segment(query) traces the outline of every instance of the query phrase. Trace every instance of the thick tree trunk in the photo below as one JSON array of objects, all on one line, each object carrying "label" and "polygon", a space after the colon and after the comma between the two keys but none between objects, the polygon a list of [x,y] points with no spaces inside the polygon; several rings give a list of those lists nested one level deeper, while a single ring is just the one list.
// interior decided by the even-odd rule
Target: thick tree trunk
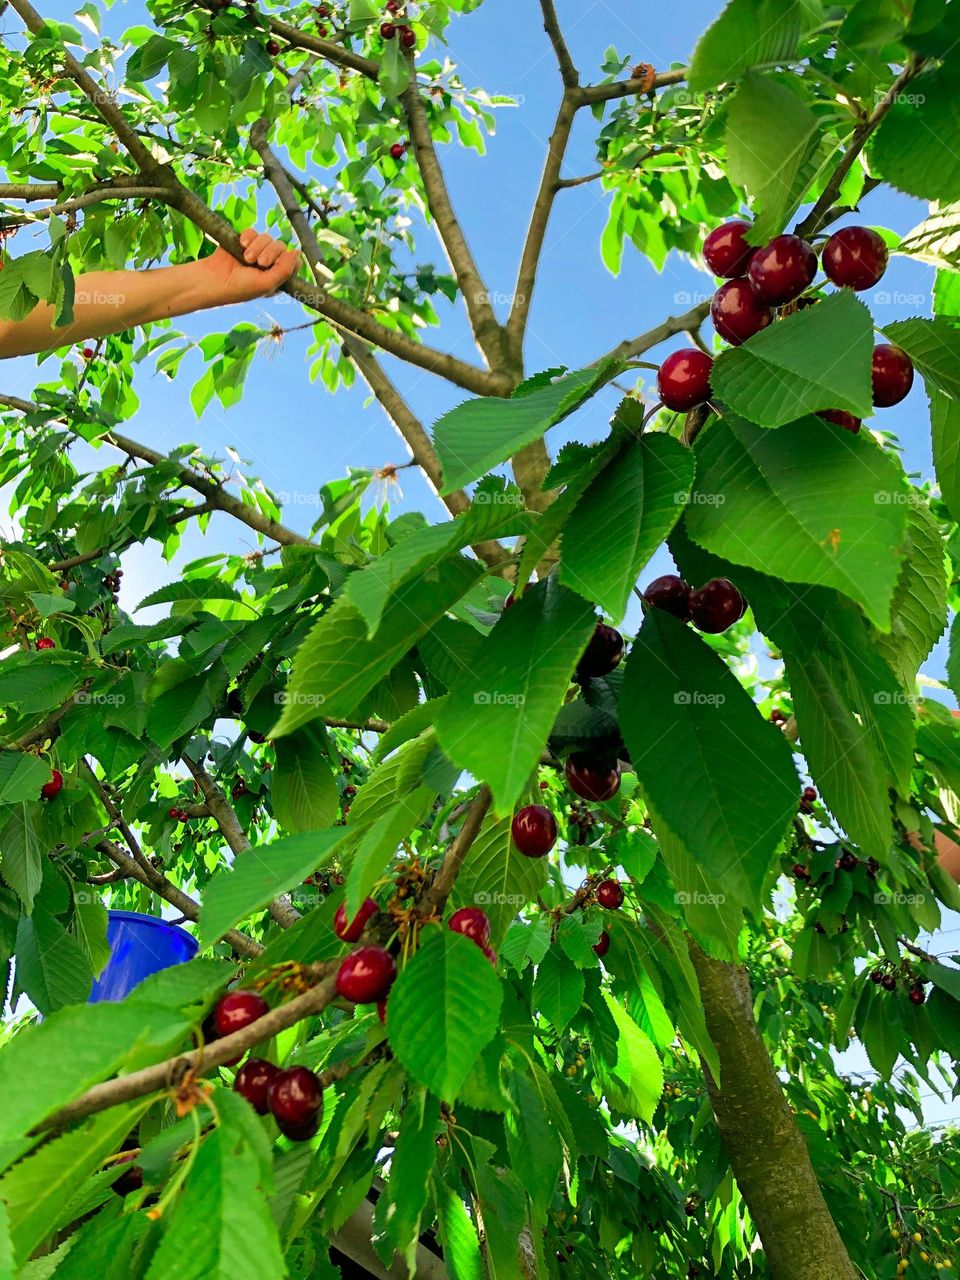
[{"label": "thick tree trunk", "polygon": [[721,1073],[719,1088],[705,1067],[704,1073],[717,1124],[739,1186],[757,1228],[774,1280],[857,1280],[858,1272],[849,1258],[812,1167],[807,1147],[785,1098],[755,1020],[748,974],[742,967],[710,959],[694,945],[690,948],[700,983],[708,1031],[717,1050]]}]

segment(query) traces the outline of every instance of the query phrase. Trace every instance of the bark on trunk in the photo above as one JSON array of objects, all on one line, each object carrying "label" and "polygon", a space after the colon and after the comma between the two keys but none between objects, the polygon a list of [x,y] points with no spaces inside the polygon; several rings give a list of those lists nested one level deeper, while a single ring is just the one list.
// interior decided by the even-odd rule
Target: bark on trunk
[{"label": "bark on trunk", "polygon": [[859,1274],[849,1258],[813,1170],[806,1145],[785,1097],[754,1018],[749,977],[742,967],[708,958],[693,944],[690,949],[700,983],[708,1030],[718,1054],[722,1079],[719,1088],[705,1067],[704,1073],[717,1124],[739,1186],[757,1228],[774,1280],[856,1280]]}]

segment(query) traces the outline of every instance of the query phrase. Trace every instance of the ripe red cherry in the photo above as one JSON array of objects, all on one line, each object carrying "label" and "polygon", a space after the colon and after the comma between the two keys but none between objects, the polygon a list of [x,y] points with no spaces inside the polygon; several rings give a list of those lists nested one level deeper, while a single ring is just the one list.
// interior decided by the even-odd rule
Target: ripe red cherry
[{"label": "ripe red cherry", "polygon": [[89,346],[85,346],[82,350],[82,354],[84,359],[89,360],[93,358],[95,354],[94,348]]},{"label": "ripe red cherry", "polygon": [[593,948],[598,957],[602,958],[607,954],[610,944],[610,936],[604,929],[600,934],[598,939]]},{"label": "ripe red cherry", "polygon": [[223,1037],[243,1029],[265,1015],[269,1010],[269,1006],[262,996],[253,991],[235,990],[228,993],[220,999],[214,1010],[214,1025],[219,1036]]},{"label": "ripe red cherry", "polygon": [[820,412],[817,416],[855,434],[861,430],[862,420],[847,412],[840,410],[828,410]]},{"label": "ripe red cherry", "polygon": [[322,1083],[314,1072],[305,1067],[293,1067],[277,1071],[269,1085],[267,1093],[268,1106],[284,1133],[289,1137],[314,1136],[304,1131],[316,1122],[322,1105]]},{"label": "ripe red cherry", "polygon": [[805,291],[813,281],[817,268],[817,256],[811,246],[799,236],[787,234],[775,237],[752,256],[747,272],[749,282],[759,298],[769,306],[780,306],[792,301]]},{"label": "ripe red cherry", "polygon": [[884,990],[889,991],[895,990],[897,984],[896,977],[892,974],[884,974],[881,979],[881,984]]},{"label": "ripe red cherry", "polygon": [[514,817],[511,829],[513,841],[519,851],[525,856],[533,858],[544,857],[554,846],[558,837],[558,824],[553,814],[546,806],[530,805],[519,810]]},{"label": "ripe red cherry", "polygon": [[719,578],[710,581],[699,590],[692,593],[690,599],[691,620],[698,629],[709,634],[718,634],[725,631],[743,616],[747,605],[735,585],[727,579]]},{"label": "ripe red cherry", "polygon": [[366,946],[358,949],[345,958],[337,974],[336,985],[338,993],[344,998],[358,1004],[375,1004],[385,998],[397,975],[396,963],[392,955],[380,946]]},{"label": "ripe red cherry", "polygon": [[386,20],[380,27],[380,35],[385,40],[390,40],[394,39],[397,33],[397,29],[395,24]]},{"label": "ripe red cherry", "polygon": [[367,898],[363,903],[352,921],[347,921],[345,903],[340,904],[335,914],[333,928],[337,937],[348,943],[354,943],[359,940],[369,921],[379,910],[378,904],[372,898]]},{"label": "ripe red cherry", "polygon": [[496,952],[491,945],[487,944],[482,949],[484,954],[495,969],[498,963],[498,957]]},{"label": "ripe red cherry", "polygon": [[822,252],[822,258],[824,270],[829,279],[836,284],[860,291],[874,286],[884,275],[890,254],[884,240],[872,229],[860,226],[842,228],[829,238]]},{"label": "ripe red cherry", "polygon": [[599,905],[608,910],[616,910],[622,907],[625,895],[621,885],[616,879],[608,879],[601,882],[596,889],[596,897]]},{"label": "ripe red cherry", "polygon": [[407,50],[415,48],[417,43],[417,37],[415,32],[409,27],[404,27],[401,31],[400,36],[402,47]]},{"label": "ripe red cherry", "polygon": [[643,594],[645,601],[651,606],[666,611],[684,622],[690,618],[690,608],[691,586],[677,575],[662,575],[649,584]]},{"label": "ripe red cherry", "polygon": [[622,635],[614,628],[602,622],[598,622],[592,637],[577,666],[576,678],[581,681],[592,678],[601,678],[611,673],[621,662],[624,651],[624,641]]},{"label": "ripe red cherry", "polygon": [[395,161],[399,161],[405,155],[406,149],[405,145],[399,142],[393,144],[390,148],[390,155]]},{"label": "ripe red cherry", "polygon": [[805,881],[810,879],[810,873],[808,868],[802,863],[794,863],[792,869],[792,874],[794,878],[801,881]]},{"label": "ripe red cherry", "polygon": [[658,394],[666,407],[677,412],[685,412],[710,399],[710,378],[713,362],[712,357],[695,347],[687,347],[674,352],[665,359],[659,369],[657,377]]},{"label": "ripe red cherry", "polygon": [[811,786],[809,786],[804,788],[803,793],[803,799],[809,803],[811,803],[817,800],[818,796],[817,790]]},{"label": "ripe red cherry", "polygon": [[565,776],[568,784],[574,793],[587,800],[597,802],[609,800],[619,791],[621,783],[619,762],[611,765],[585,753],[574,753],[568,759],[565,766]]},{"label": "ripe red cherry", "polygon": [[469,938],[481,948],[487,945],[490,939],[490,922],[486,913],[479,908],[464,907],[459,909],[451,916],[448,926],[452,931],[459,933]]},{"label": "ripe red cherry", "polygon": [[279,1068],[272,1063],[258,1058],[250,1058],[239,1069],[234,1080],[233,1089],[245,1098],[261,1116],[268,1113],[268,1088],[279,1073]]},{"label": "ripe red cherry", "polygon": [[40,794],[42,799],[49,800],[55,798],[62,789],[64,781],[63,774],[58,769],[54,768],[51,771],[51,777],[49,781],[42,786]]},{"label": "ripe red cherry", "polygon": [[270,39],[266,45],[266,51],[270,56],[275,57],[280,53],[280,44],[275,40]]},{"label": "ripe red cherry", "polygon": [[732,278],[744,274],[755,247],[747,244],[744,238],[746,233],[750,230],[750,224],[740,220],[732,220],[718,227],[707,236],[703,245],[703,256],[708,267],[717,277]]},{"label": "ripe red cherry", "polygon": [[872,970],[869,975],[869,980],[874,984],[879,986],[884,976],[881,970]]},{"label": "ripe red cherry", "polygon": [[912,388],[914,377],[914,368],[908,356],[899,347],[884,344],[875,347],[872,359],[872,374],[873,404],[877,407],[890,407],[902,401]]},{"label": "ripe red cherry", "polygon": [[924,987],[919,983],[910,988],[908,995],[909,1000],[914,1004],[919,1006],[924,1004],[926,1000],[926,995]]},{"label": "ripe red cherry", "polygon": [[711,315],[717,334],[733,345],[739,345],[770,324],[774,318],[771,309],[760,300],[747,279],[739,278],[727,282],[718,289],[711,303]]},{"label": "ripe red cherry", "polygon": [[36,642],[36,650],[41,651],[52,650],[56,648],[56,643],[51,637],[40,637]]}]

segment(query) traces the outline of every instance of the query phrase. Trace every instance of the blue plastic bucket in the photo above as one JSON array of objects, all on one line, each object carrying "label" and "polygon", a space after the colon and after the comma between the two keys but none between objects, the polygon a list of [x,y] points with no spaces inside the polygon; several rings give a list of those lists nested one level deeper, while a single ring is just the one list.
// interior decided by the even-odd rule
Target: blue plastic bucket
[{"label": "blue plastic bucket", "polygon": [[110,910],[107,935],[111,956],[100,978],[95,982],[88,1002],[120,1001],[146,977],[165,969],[190,960],[196,955],[199,947],[197,939],[180,927],[153,916],[134,912]]}]

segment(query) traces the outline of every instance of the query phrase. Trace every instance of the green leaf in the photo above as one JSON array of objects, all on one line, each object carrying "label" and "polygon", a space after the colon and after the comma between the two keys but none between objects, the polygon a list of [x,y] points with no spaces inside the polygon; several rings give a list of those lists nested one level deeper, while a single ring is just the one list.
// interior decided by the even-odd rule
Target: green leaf
[{"label": "green leaf", "polygon": [[604,993],[603,999],[617,1027],[616,1058],[613,1062],[602,1054],[595,1054],[592,1061],[599,1083],[610,1106],[625,1116],[644,1120],[650,1123],[663,1091],[663,1071],[661,1062],[651,1041],[636,1025],[615,999]]},{"label": "green leaf", "polygon": [[[780,732],[762,718],[748,694],[715,652],[694,631],[661,610],[650,610],[628,658],[621,705],[621,726],[643,795],[655,815],[654,828],[663,822],[729,896],[742,905],[757,906],[776,850],[796,811],[798,782],[789,749]],[[752,777],[756,785],[744,789],[743,778]]]},{"label": "green leaf", "polygon": [[80,684],[83,674],[82,666],[47,660],[48,654],[16,656],[0,663],[0,706],[14,706],[24,713],[47,711],[65,702]]},{"label": "green leaf", "polygon": [[902,569],[893,605],[891,634],[874,636],[877,650],[898,676],[904,690],[912,690],[919,669],[945,630],[947,611],[947,590],[949,575],[944,545],[937,522],[919,499],[909,507],[908,521],[909,553]]},{"label": "green leaf", "polygon": [[506,1116],[506,1139],[512,1167],[539,1213],[544,1213],[551,1201],[564,1163],[564,1153],[556,1121],[557,1111],[554,1094],[551,1107],[544,1095],[545,1090],[553,1091],[548,1077],[531,1065],[532,1076],[517,1070],[509,1079],[509,1089],[515,1108]]},{"label": "green leaf", "polygon": [[[7,884],[16,891],[28,913],[32,910],[34,900],[42,884],[45,850],[36,825],[37,813],[35,804],[20,803],[9,811],[9,816],[0,834],[0,869]],[[48,768],[44,765],[46,778],[50,778]]]},{"label": "green leaf", "polygon": [[332,825],[338,813],[339,798],[328,754],[320,737],[308,727],[278,741],[276,745],[276,760],[271,776],[271,792],[274,816],[282,828],[293,833],[316,831]]},{"label": "green leaf", "polygon": [[879,996],[877,990],[872,989],[858,1007],[856,1017],[857,1032],[872,1065],[883,1079],[888,1079],[900,1054],[902,1035],[897,1018],[891,1016],[885,994]]},{"label": "green leaf", "polygon": [[299,648],[284,698],[284,710],[270,737],[283,737],[318,716],[348,718],[360,702],[433,625],[469,590],[483,573],[482,564],[459,557],[440,566],[434,573],[405,584],[389,601],[375,639],[368,639],[365,621],[346,600],[341,599],[318,622]]},{"label": "green leaf", "polygon": [[933,460],[938,483],[943,499],[951,514],[960,513],[960,401],[936,391],[930,397]]},{"label": "green leaf", "polygon": [[469,851],[452,896],[455,905],[481,906],[491,919],[491,940],[496,947],[522,907],[536,898],[547,881],[546,859],[531,859],[519,853],[512,841],[510,817],[500,820],[489,814]]},{"label": "green leaf", "polygon": [[957,100],[952,66],[941,66],[917,77],[894,101],[873,140],[870,156],[873,170],[899,190],[928,200],[953,201],[960,199],[960,158],[952,144],[960,126],[960,107]]},{"label": "green leaf", "polygon": [[960,327],[948,317],[936,317],[932,319],[913,318],[887,325],[883,332],[890,342],[902,348],[909,356],[928,384],[956,400],[960,400]]},{"label": "green leaf", "polygon": [[[0,803],[7,805],[38,800],[42,786],[50,779],[50,764],[39,757],[12,751],[0,751]],[[0,853],[4,846],[0,843]]]},{"label": "green leaf", "polygon": [[582,1004],[585,987],[585,981],[582,973],[559,947],[554,944],[539,964],[532,995],[533,1003],[558,1031],[564,1031]]},{"label": "green leaf", "polygon": [[387,1237],[392,1246],[404,1258],[410,1275],[415,1275],[417,1243],[421,1230],[421,1219],[428,1203],[430,1177],[437,1160],[436,1136],[440,1104],[424,1089],[413,1089],[403,1108],[386,1191],[389,1202],[387,1213]]},{"label": "green leaf", "polygon": [[829,409],[842,409],[862,418],[872,413],[871,359],[874,345],[872,319],[866,307],[848,290],[841,290],[812,307],[796,313],[758,333],[749,343],[723,351],[715,361],[710,383],[716,395],[737,414],[762,427],[778,427],[811,413]]},{"label": "green leaf", "polygon": [[58,1265],[55,1274],[57,1280],[87,1280],[95,1273],[99,1280],[128,1280],[133,1273],[132,1265],[135,1249],[145,1235],[154,1228],[144,1214],[130,1213],[111,1221],[105,1221],[105,1214],[97,1214],[67,1240],[71,1246],[68,1256]]},{"label": "green leaf", "polygon": [[502,986],[486,957],[472,941],[448,930],[436,929],[427,934],[420,948],[401,973],[391,991],[387,1009],[387,1033],[392,1050],[411,1076],[443,1101],[452,1105],[471,1067],[497,1030],[503,994]]},{"label": "green leaf", "polygon": [[902,238],[894,251],[898,254],[910,256],[946,271],[960,272],[960,202],[933,208],[931,214]]},{"label": "green leaf", "polygon": [[730,0],[721,14],[702,35],[691,58],[688,82],[692,92],[698,93],[722,83],[735,81],[753,66],[787,62],[795,58],[802,29],[802,6],[795,0]]},{"label": "green leaf", "polygon": [[728,108],[726,132],[729,177],[733,183],[744,187],[760,209],[750,236],[751,243],[761,244],[782,231],[799,206],[814,176],[820,135],[818,119],[799,95],[781,82],[748,71]]},{"label": "green leaf", "polygon": [[21,915],[17,931],[16,953],[18,982],[38,1010],[45,1015],[63,1006],[86,1001],[92,988],[93,974],[87,953],[79,943],[63,926],[57,918],[43,907],[36,904],[32,915]]},{"label": "green leaf", "polygon": [[431,787],[420,785],[407,795],[395,796],[389,812],[382,820],[371,824],[364,830],[353,854],[347,881],[346,908],[348,918],[353,919],[395,855],[398,848],[414,829],[424,821],[431,811],[436,793]]},{"label": "green leaf", "polygon": [[0,1198],[7,1206],[15,1257],[21,1267],[58,1222],[64,1206],[82,1182],[110,1155],[118,1149],[123,1139],[150,1104],[150,1100],[140,1100],[134,1103],[112,1108],[88,1119],[67,1134],[46,1144],[8,1171],[0,1181]]},{"label": "green leaf", "polygon": [[565,523],[562,537],[560,575],[561,582],[597,604],[617,622],[623,617],[638,575],[671,530],[682,511],[693,481],[694,461],[690,451],[670,436],[654,433],[629,442],[592,481]]},{"label": "green leaf", "polygon": [[549,579],[527,590],[512,608],[506,611],[476,653],[471,669],[452,689],[437,715],[436,728],[440,744],[451,759],[490,786],[498,814],[512,810],[543,750],[577,662],[595,629],[596,619],[593,609],[582,599]]},{"label": "green leaf", "polygon": [[443,470],[444,486],[442,492],[446,494],[477,479],[490,469],[507,460],[525,446],[542,437],[549,428],[557,424],[588,400],[618,372],[617,361],[603,360],[596,365],[564,376],[541,388],[516,394],[511,398],[483,397],[464,402],[440,418],[434,427],[434,440]]},{"label": "green leaf", "polygon": [[[904,552],[907,511],[904,480],[896,462],[867,437],[846,432],[813,416],[770,432],[728,414],[701,434],[697,442],[698,470],[695,500],[685,515],[689,536],[708,551],[786,581],[834,587],[862,605],[881,632],[890,630],[890,611]],[[817,457],[816,485],[810,485],[810,457]]]},{"label": "green leaf", "polygon": [[285,1276],[287,1272],[274,1222],[268,1207],[260,1161],[244,1132],[223,1123],[204,1137],[185,1182],[183,1194],[164,1221],[166,1230],[147,1272],[147,1280],[165,1280],[175,1274],[182,1280],[235,1280],[240,1275]]},{"label": "green leaf", "polygon": [[75,894],[71,929],[81,945],[89,961],[93,977],[98,978],[110,959],[111,949],[107,939],[107,931],[109,919],[108,913],[102,902],[93,895],[81,891]]},{"label": "green leaf", "polygon": [[199,921],[201,947],[210,946],[240,921],[266,907],[273,898],[299,885],[330,858],[345,836],[344,828],[293,835],[266,845],[256,846],[236,856],[232,868],[220,867],[205,888]]},{"label": "green leaf", "polygon": [[449,1280],[482,1280],[483,1271],[479,1243],[475,1227],[461,1198],[439,1177],[433,1179],[433,1193],[438,1213],[440,1237]]}]

